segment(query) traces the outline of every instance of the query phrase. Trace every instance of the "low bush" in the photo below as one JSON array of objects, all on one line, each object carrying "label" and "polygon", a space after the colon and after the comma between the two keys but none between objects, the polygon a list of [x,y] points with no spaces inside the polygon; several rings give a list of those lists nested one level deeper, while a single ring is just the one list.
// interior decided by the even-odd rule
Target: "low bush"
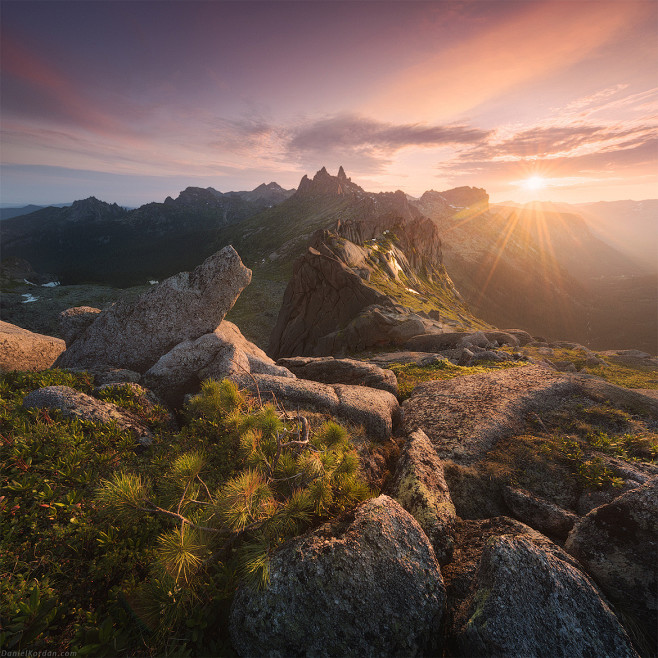
[{"label": "low bush", "polygon": [[[152,426],[158,428],[151,448],[137,447],[132,436],[114,426],[62,418],[57,412],[22,408],[24,394],[45,385],[63,384],[91,394],[94,384],[87,375],[50,371],[46,373],[10,373],[0,378],[0,512],[3,531],[0,540],[0,649],[10,651],[75,651],[80,655],[231,655],[226,626],[228,606],[237,585],[246,580],[263,587],[267,584],[269,557],[279,544],[295,534],[336,515],[372,495],[357,473],[359,463],[345,430],[331,422],[313,433],[303,417],[289,418],[268,405],[262,408],[228,382],[204,382],[202,392],[188,403],[182,429],[174,431],[156,415]],[[129,387],[103,395],[139,414],[145,412]]]}]

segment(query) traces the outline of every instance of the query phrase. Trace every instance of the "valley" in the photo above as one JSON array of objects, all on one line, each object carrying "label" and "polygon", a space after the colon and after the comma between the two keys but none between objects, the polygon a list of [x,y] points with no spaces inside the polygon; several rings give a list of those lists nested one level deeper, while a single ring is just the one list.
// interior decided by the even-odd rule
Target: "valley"
[{"label": "valley", "polygon": [[[490,206],[485,190],[466,187],[440,192],[429,191],[416,200],[401,193],[369,193],[348,178],[342,167],[334,177],[323,168],[312,179],[304,176],[297,190],[285,190],[273,182],[249,192],[220,193],[213,189],[189,188],[163,203],[151,203],[131,211],[92,199],[75,202],[70,208],[48,208],[3,222],[2,258],[25,258],[38,272],[49,273],[65,285],[102,285],[115,290],[103,292],[108,299],[180,271],[193,269],[203,258],[227,244],[233,244],[253,273],[253,279],[229,316],[244,326],[247,337],[266,347],[296,259],[303,255],[317,230],[329,230],[361,247],[385,234],[429,218],[438,230],[430,241],[435,252],[428,255],[436,271],[431,282],[410,272],[418,268],[413,255],[419,244],[397,245],[412,263],[404,276],[412,275],[415,285],[403,285],[384,271],[374,271],[367,284],[404,301],[405,307],[427,312],[433,309],[467,328],[476,317],[493,326],[513,326],[554,339],[569,337],[595,349],[632,347],[657,352],[658,275],[647,270],[646,243],[643,252],[613,247],[611,218],[594,230],[593,208],[585,218],[566,205]],[[29,328],[54,328],[57,302],[22,304],[6,285],[2,317],[23,319]],[[628,242],[638,246],[637,229],[628,231]],[[650,222],[644,214],[638,224],[644,231]]]}]

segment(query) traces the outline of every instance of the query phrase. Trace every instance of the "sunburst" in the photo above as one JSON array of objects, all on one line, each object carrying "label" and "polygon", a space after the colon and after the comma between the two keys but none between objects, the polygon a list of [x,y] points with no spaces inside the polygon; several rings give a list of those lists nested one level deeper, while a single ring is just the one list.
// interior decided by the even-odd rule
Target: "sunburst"
[{"label": "sunburst", "polygon": [[524,189],[529,190],[537,190],[545,188],[547,185],[547,180],[541,176],[535,175],[521,181],[521,185]]}]

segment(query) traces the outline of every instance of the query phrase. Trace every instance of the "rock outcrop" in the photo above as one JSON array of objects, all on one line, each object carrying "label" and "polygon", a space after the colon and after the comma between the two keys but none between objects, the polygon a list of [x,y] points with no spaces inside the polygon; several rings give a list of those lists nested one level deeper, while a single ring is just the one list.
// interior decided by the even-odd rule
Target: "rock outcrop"
[{"label": "rock outcrop", "polygon": [[352,359],[336,359],[332,357],[293,357],[280,359],[276,364],[286,368],[291,371],[298,377],[329,384],[338,383],[363,386],[388,391],[394,395],[398,393],[397,379],[391,370],[381,368],[373,364]]},{"label": "rock outcrop", "polygon": [[30,371],[39,371],[49,369],[65,349],[65,342],[61,339],[32,332],[4,321],[0,321],[0,372],[5,372],[13,370]]},{"label": "rock outcrop", "polygon": [[340,384],[325,384],[308,380],[296,379],[259,374],[248,375],[236,374],[230,377],[241,386],[260,396],[263,403],[272,401],[275,405],[282,404],[289,412],[298,408],[309,408],[316,411],[328,413],[356,425],[363,425],[371,437],[380,440],[386,440],[392,435],[393,427],[399,423],[400,408],[397,399],[389,392],[365,387]]},{"label": "rock outcrop", "polygon": [[644,630],[655,647],[658,640],[658,582],[656,566],[656,558],[658,554],[658,477],[643,485],[623,494],[611,502],[594,509],[575,525],[566,542],[565,549],[579,560],[596,580],[613,603],[631,615]]},{"label": "rock outcrop", "polygon": [[403,404],[405,428],[409,433],[419,428],[425,431],[441,458],[449,458],[458,463],[470,463],[484,456],[501,437],[510,435],[524,424],[526,414],[558,406],[565,396],[576,394],[579,390],[577,383],[560,374],[537,365],[530,365],[491,373],[466,376],[444,381],[431,381],[418,385],[409,399]]},{"label": "rock outcrop", "polygon": [[278,319],[271,336],[268,352],[275,360],[285,356],[316,355],[316,342],[324,336],[345,326],[363,309],[374,304],[390,304],[386,296],[363,284],[361,278],[335,257],[321,253],[311,246],[305,255],[296,261],[291,280],[286,289]]},{"label": "rock outcrop", "polygon": [[342,354],[353,351],[358,352],[373,348],[384,346],[401,345],[411,337],[428,331],[432,324],[418,314],[409,311],[400,307],[394,307],[378,304],[374,304],[363,309],[344,327],[323,336],[316,343],[315,352],[322,354]]},{"label": "rock outcrop", "polygon": [[46,409],[57,410],[66,418],[73,418],[100,423],[115,423],[119,429],[131,431],[142,443],[150,443],[151,433],[144,423],[125,410],[112,403],[103,401],[66,386],[47,386],[28,393],[23,400],[23,405],[29,409]]},{"label": "rock outcrop", "polygon": [[233,375],[256,374],[267,374],[282,377],[295,377],[288,369],[277,365],[259,348],[244,337],[237,326],[225,320],[211,333],[205,334],[195,340],[183,341],[161,357],[144,375],[143,382],[173,406],[180,406],[186,394],[198,392],[202,380],[209,378],[220,380]]},{"label": "rock outcrop", "polygon": [[228,246],[208,258],[191,273],[182,272],[167,279],[142,295],[134,302],[120,301],[101,313],[98,317],[58,359],[56,365],[60,367],[93,367],[99,364],[145,372],[164,354],[183,341],[197,338],[212,331],[217,327],[251,278],[251,271],[244,266],[235,250]]},{"label": "rock outcrop", "polygon": [[445,480],[443,466],[427,436],[422,430],[416,430],[409,437],[401,453],[393,480],[389,488],[391,495],[417,520],[432,543],[438,561],[442,564],[448,562],[452,554],[453,544],[453,527],[456,520],[456,512]]},{"label": "rock outcrop", "polygon": [[431,546],[417,522],[394,501],[385,495],[365,503],[356,510],[352,519],[325,526],[288,542],[275,552],[270,562],[270,585],[266,590],[254,591],[244,588],[238,590],[231,609],[230,628],[233,645],[241,656],[282,656],[305,655],[330,656],[413,656],[422,654],[439,630],[445,599],[442,577]]},{"label": "rock outcrop", "polygon": [[405,344],[405,348],[411,351],[439,352],[449,349],[460,347],[488,349],[495,346],[504,345],[515,347],[519,346],[519,339],[511,333],[500,331],[480,331],[478,332],[456,332],[440,333],[434,332],[426,334],[417,335],[409,339]]},{"label": "rock outcrop", "polygon": [[59,314],[59,330],[68,348],[96,319],[101,310],[93,307],[85,306],[68,308]]},{"label": "rock outcrop", "polygon": [[475,319],[464,317],[469,315],[442,264],[441,243],[435,225],[416,210],[407,213],[403,208],[408,203],[402,193],[396,193],[383,204],[400,209],[400,214],[379,210],[360,219],[339,220],[332,231],[315,231],[307,252],[296,261],[269,344],[268,353],[275,357],[340,355],[374,346],[391,344],[400,345],[417,334],[443,331],[442,310],[447,305],[460,319],[455,325],[476,323]]},{"label": "rock outcrop", "polygon": [[623,628],[591,580],[578,567],[573,559],[556,546],[537,545],[530,536],[515,536],[501,535],[486,542],[468,597],[455,620],[456,641],[462,653],[469,656],[558,656],[562,657],[611,655],[636,658],[637,654]]}]

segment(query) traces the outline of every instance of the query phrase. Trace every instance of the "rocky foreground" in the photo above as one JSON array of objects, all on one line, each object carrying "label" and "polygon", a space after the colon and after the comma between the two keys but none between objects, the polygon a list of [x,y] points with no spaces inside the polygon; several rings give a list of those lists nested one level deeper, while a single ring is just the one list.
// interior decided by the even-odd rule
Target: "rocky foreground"
[{"label": "rocky foreground", "polygon": [[[384,492],[345,516],[286,543],[272,557],[270,587],[258,592],[242,587],[233,598],[229,629],[234,648],[241,656],[343,655],[566,656],[649,656],[656,651],[658,620],[656,564],[658,541],[658,468],[644,443],[615,452],[603,447],[603,436],[656,437],[658,400],[646,391],[623,388],[577,371],[572,363],[548,363],[523,352],[528,346],[549,351],[561,348],[519,330],[455,332],[435,318],[415,316],[374,299],[361,300],[344,313],[347,319],[379,312],[384,333],[376,333],[377,322],[368,322],[368,343],[390,349],[358,360],[321,355],[328,343],[346,345],[329,320],[316,331],[294,329],[313,308],[313,298],[294,297],[294,305],[282,310],[275,334],[278,362],[243,337],[239,328],[223,319],[251,277],[233,248],[227,246],[192,272],[169,278],[132,303],[119,303],[104,312],[84,307],[63,312],[61,331],[66,343],[1,323],[0,368],[38,370],[54,366],[89,371],[98,385],[130,384],[176,411],[206,378],[229,378],[262,399],[292,410],[311,410],[365,428],[360,450],[364,473]],[[60,385],[29,393],[23,404],[128,427],[143,446],[156,439],[123,409]],[[404,363],[427,367],[470,367],[483,363],[513,366],[418,385],[401,405],[397,380],[388,365]],[[359,287],[342,265],[311,251],[306,265],[322,261],[337,281]],[[568,439],[573,435],[591,437],[592,454],[576,454]],[[658,360],[636,351],[625,358],[658,372]],[[392,445],[399,453],[391,474],[377,448]],[[585,348],[569,344],[587,361],[603,360]],[[364,305],[380,305],[363,314]]]}]

